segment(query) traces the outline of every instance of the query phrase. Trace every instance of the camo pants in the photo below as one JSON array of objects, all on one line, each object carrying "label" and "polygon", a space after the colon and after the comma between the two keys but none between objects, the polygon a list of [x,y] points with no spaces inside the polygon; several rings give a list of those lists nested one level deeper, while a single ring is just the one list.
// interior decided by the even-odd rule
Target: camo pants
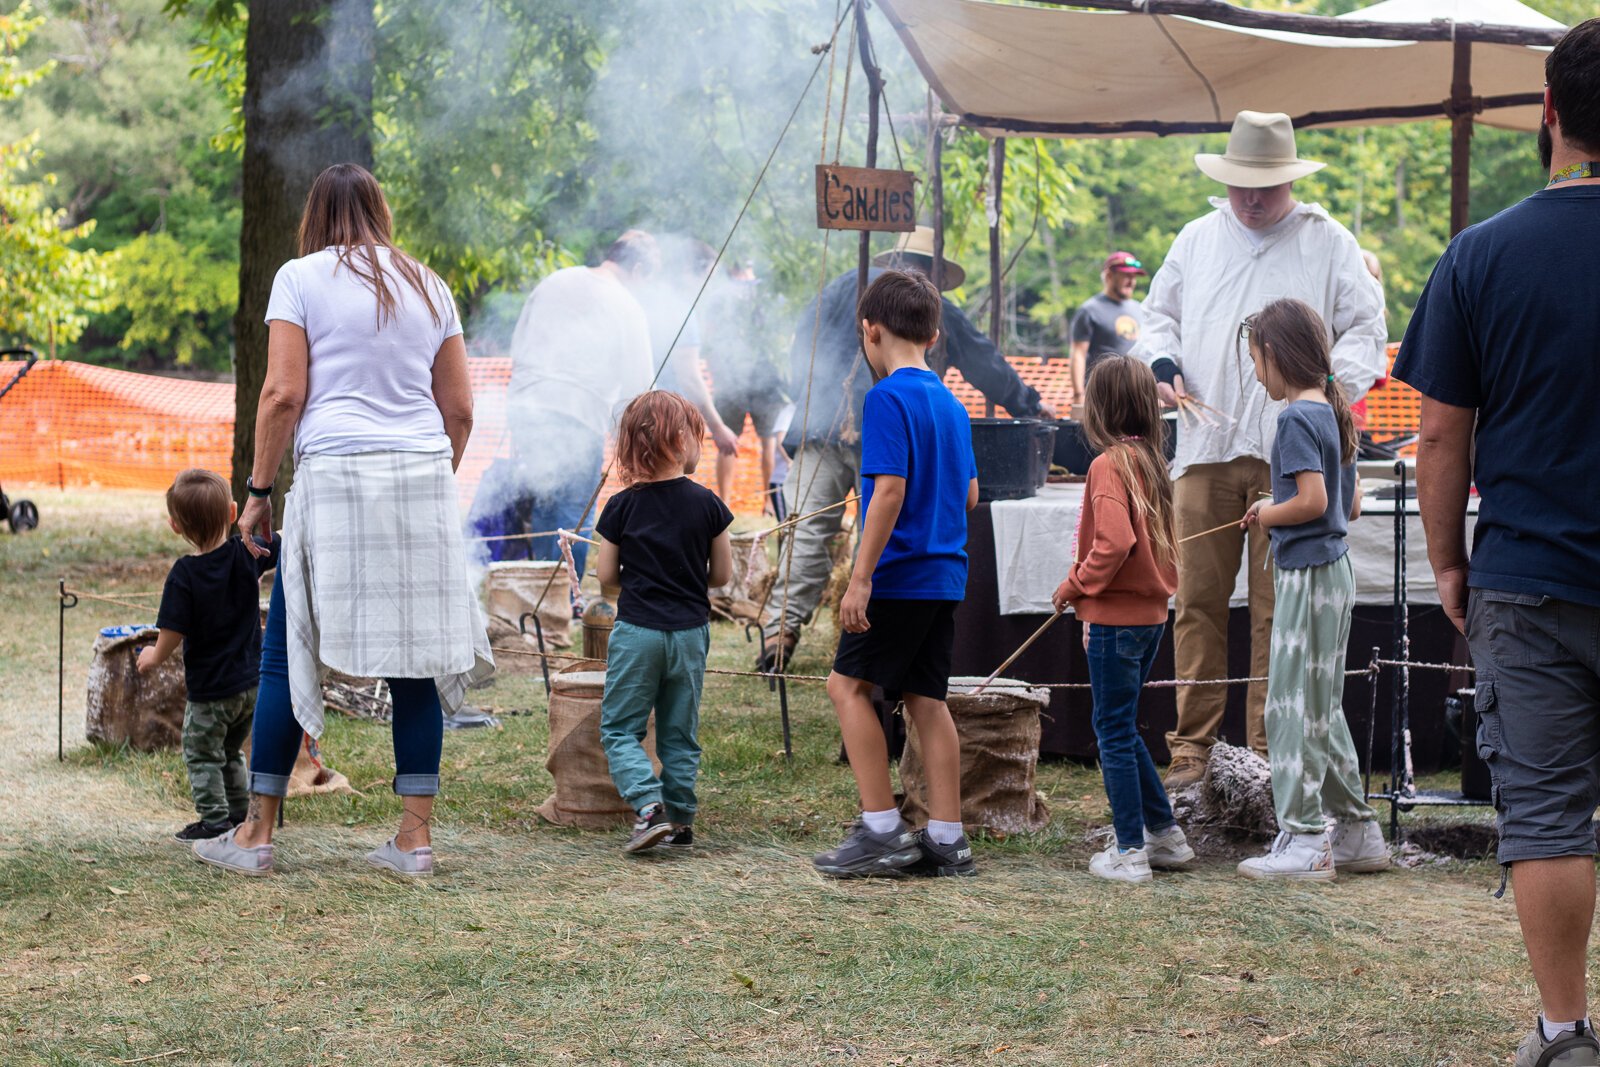
[{"label": "camo pants", "polygon": [[247,772],[241,748],[250,734],[257,690],[253,687],[244,692],[221,700],[186,703],[182,735],[182,744],[195,808],[202,821],[214,823],[227,821],[233,816],[242,816],[248,805]]},{"label": "camo pants", "polygon": [[1344,666],[1354,600],[1354,576],[1348,555],[1328,564],[1303,568],[1274,568],[1275,603],[1265,717],[1274,801],[1280,829],[1301,834],[1319,833],[1326,828],[1325,811],[1344,823],[1372,819],[1375,813],[1365,802],[1356,750],[1343,710]]}]

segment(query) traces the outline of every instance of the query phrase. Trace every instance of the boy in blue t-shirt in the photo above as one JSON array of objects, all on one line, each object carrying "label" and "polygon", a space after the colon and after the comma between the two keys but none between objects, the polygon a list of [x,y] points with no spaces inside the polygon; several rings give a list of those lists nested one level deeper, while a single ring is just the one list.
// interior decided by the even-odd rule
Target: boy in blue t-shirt
[{"label": "boy in blue t-shirt", "polygon": [[[857,314],[867,360],[879,380],[865,399],[862,433],[862,537],[840,614],[843,631],[828,685],[862,803],[861,819],[842,844],[813,858],[818,871],[835,878],[859,877],[905,870],[933,875],[969,875],[977,873],[960,821],[960,745],[946,700],[956,608],[964,596],[967,576],[967,512],[977,504],[978,486],[967,413],[926,364],[926,350],[937,340],[941,305],[940,292],[921,274],[887,270],[862,295]],[[902,700],[916,730],[927,769],[929,824],[920,834],[905,825],[894,803],[885,739],[869,695],[874,684]]]}]

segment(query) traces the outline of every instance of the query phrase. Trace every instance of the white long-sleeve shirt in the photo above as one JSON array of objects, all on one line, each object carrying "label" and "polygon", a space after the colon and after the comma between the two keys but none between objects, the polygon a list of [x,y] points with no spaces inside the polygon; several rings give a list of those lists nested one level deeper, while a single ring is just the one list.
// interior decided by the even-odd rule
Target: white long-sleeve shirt
[{"label": "white long-sleeve shirt", "polygon": [[1216,210],[1185,225],[1152,281],[1143,306],[1145,319],[1141,337],[1131,353],[1151,363],[1169,357],[1180,367],[1188,393],[1238,419],[1233,425],[1206,426],[1182,419],[1172,476],[1180,478],[1191,465],[1225,462],[1242,457],[1269,458],[1281,403],[1271,401],[1256,378],[1247,348],[1237,339],[1242,320],[1277,298],[1297,298],[1314,308],[1330,329],[1332,369],[1353,403],[1387,372],[1384,353],[1387,336],[1381,293],[1366,270],[1355,237],[1318,204],[1302,204],[1258,243],[1234,216],[1225,197],[1210,200]]}]

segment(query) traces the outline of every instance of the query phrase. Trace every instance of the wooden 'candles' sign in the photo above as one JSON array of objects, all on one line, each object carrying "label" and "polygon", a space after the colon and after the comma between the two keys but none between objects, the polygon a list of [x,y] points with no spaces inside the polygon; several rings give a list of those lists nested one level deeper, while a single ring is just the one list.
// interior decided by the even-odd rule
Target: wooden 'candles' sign
[{"label": "wooden 'candles' sign", "polygon": [[915,175],[908,171],[817,165],[816,170],[817,226],[824,229],[891,232],[910,232],[916,228]]}]

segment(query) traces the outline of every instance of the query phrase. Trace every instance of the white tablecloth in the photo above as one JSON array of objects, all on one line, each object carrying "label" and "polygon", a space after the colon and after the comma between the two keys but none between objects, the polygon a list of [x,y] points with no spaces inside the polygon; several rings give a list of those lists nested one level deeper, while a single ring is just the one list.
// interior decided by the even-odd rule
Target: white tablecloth
[{"label": "white tablecloth", "polygon": [[[994,502],[990,505],[998,580],[1000,614],[1038,614],[1052,611],[1050,597],[1069,569],[1075,529],[1085,486],[1080,483],[1045,486],[1034,499]],[[1351,524],[1348,539],[1355,574],[1357,604],[1389,606],[1393,603],[1394,531],[1394,502],[1377,500],[1369,495],[1363,501],[1362,517]],[[1438,604],[1437,591],[1428,562],[1422,525],[1411,500],[1407,520],[1408,602],[1415,604]],[[1231,604],[1246,605],[1246,563],[1243,559]],[[1477,505],[1474,497],[1468,518],[1469,543]]]}]

